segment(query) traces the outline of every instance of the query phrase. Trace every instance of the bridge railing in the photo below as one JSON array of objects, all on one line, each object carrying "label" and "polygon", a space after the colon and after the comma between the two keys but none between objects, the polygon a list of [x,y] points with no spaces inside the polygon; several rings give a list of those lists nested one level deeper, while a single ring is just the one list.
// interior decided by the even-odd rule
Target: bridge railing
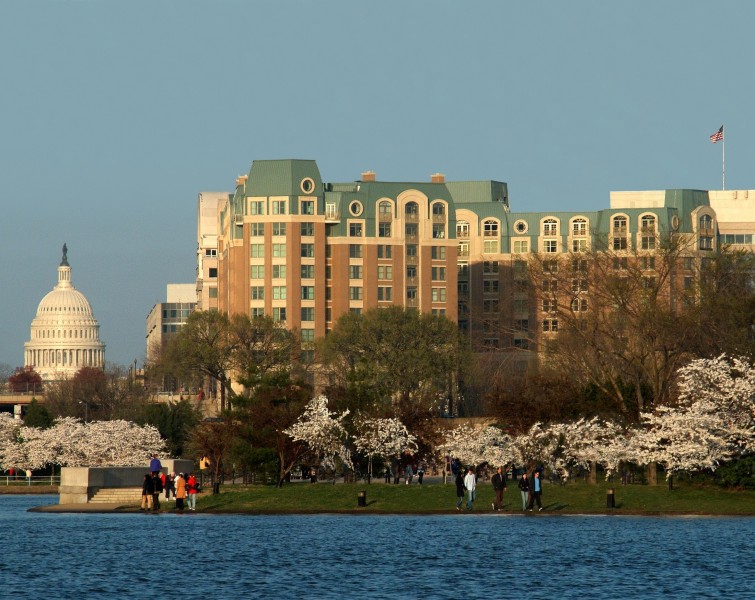
[{"label": "bridge railing", "polygon": [[44,475],[27,477],[23,474],[18,474],[12,475],[6,474],[0,476],[0,485],[11,486],[20,486],[24,485],[29,486],[54,486],[60,484],[60,475]]}]

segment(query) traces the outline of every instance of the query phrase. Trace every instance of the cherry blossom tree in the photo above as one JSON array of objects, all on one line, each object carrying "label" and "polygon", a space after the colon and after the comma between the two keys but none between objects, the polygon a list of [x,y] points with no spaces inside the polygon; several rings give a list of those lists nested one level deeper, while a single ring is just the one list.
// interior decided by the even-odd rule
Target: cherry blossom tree
[{"label": "cherry blossom tree", "polygon": [[477,466],[486,463],[497,466],[504,466],[512,463],[520,456],[511,437],[495,426],[477,427],[462,425],[451,430],[446,434],[445,441],[438,449],[458,459],[463,463]]},{"label": "cherry blossom tree", "polygon": [[551,426],[551,432],[559,437],[559,462],[563,470],[562,477],[568,477],[570,468],[578,467],[589,469],[594,473],[594,465],[600,465],[604,467],[607,479],[618,470],[620,462],[627,458],[626,443],[622,428],[616,423],[595,417],[589,419],[583,418],[576,421]]},{"label": "cherry blossom tree", "polygon": [[153,453],[164,453],[165,445],[156,428],[149,425],[142,427],[126,421],[103,421],[84,423],[71,417],[56,420],[52,428],[45,429],[21,426],[12,438],[5,434],[9,429],[4,419],[0,419],[0,463],[6,468],[12,466],[27,469],[38,469],[48,465],[101,467],[106,466],[135,466],[144,464],[147,456]]},{"label": "cherry blossom tree", "polygon": [[346,446],[347,432],[341,421],[349,414],[348,409],[338,416],[329,410],[327,396],[319,395],[311,400],[307,405],[303,413],[291,427],[283,431],[294,440],[306,443],[310,450],[324,466],[328,466],[334,468],[334,484],[335,482],[335,457],[339,456],[346,465],[351,463],[350,452]]},{"label": "cherry blossom tree", "polygon": [[405,425],[397,418],[365,418],[357,421],[356,426],[358,433],[354,441],[357,450],[367,455],[369,464],[369,479],[371,480],[373,473],[372,469],[374,456],[386,458],[398,457],[405,452],[414,453],[418,449],[415,436],[409,433]]}]

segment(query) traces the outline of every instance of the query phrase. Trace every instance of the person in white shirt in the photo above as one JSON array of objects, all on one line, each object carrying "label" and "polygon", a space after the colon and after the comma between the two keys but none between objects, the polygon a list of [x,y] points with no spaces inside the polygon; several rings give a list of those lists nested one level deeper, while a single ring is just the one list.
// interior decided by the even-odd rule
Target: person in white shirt
[{"label": "person in white shirt", "polygon": [[471,511],[473,508],[473,504],[475,499],[476,481],[476,477],[474,473],[474,469],[470,467],[467,474],[464,479],[464,484],[467,491],[468,497],[467,506],[467,510]]}]

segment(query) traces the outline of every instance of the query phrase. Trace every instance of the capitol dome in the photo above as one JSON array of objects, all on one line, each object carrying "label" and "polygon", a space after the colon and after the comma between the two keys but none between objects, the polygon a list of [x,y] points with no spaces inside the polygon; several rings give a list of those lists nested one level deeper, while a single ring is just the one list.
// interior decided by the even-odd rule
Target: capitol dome
[{"label": "capitol dome", "polygon": [[58,283],[39,303],[36,316],[31,324],[31,340],[25,343],[25,366],[32,366],[46,381],[70,377],[83,367],[103,368],[105,361],[105,345],[99,340],[99,325],[85,296],[74,287],[71,281],[71,269],[67,259],[67,246],[63,245],[63,258],[58,268]]}]

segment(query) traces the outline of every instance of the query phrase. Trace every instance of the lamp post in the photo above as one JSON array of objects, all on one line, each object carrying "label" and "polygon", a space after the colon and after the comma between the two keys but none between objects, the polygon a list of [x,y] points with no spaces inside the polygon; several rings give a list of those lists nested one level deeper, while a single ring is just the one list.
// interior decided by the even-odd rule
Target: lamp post
[{"label": "lamp post", "polygon": [[88,421],[88,402],[84,401],[80,401],[77,403],[82,404],[83,404],[85,408],[85,423],[89,422]]}]

